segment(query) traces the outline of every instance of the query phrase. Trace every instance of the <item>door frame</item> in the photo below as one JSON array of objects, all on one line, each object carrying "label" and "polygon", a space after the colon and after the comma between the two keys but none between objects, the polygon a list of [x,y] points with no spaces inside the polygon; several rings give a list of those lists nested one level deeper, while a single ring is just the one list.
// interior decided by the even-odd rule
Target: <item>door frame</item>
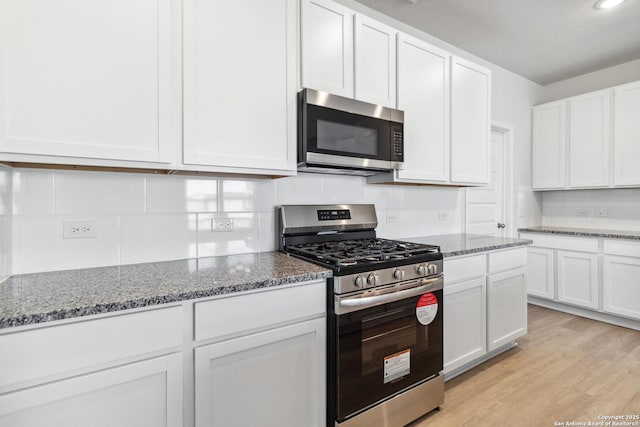
[{"label": "door frame", "polygon": [[[513,145],[514,137],[514,130],[513,126],[500,122],[492,121],[490,132],[497,132],[502,134],[504,143],[503,154],[504,177],[505,179],[503,191],[504,195],[504,219],[507,225],[505,231],[505,237],[515,237],[517,228],[515,226],[515,195],[516,187],[514,184],[514,174],[513,161],[514,149]],[[465,200],[463,220],[463,229],[467,232],[467,196],[465,190]]]}]

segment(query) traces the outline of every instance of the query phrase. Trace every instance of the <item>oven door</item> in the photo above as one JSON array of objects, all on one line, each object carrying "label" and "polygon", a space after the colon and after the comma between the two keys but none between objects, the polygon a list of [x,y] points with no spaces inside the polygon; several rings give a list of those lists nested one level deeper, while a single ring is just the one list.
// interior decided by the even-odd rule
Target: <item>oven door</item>
[{"label": "oven door", "polygon": [[366,294],[353,297],[335,297],[336,328],[335,381],[336,394],[335,399],[337,421],[341,422],[373,405],[440,373],[443,368],[443,342],[442,277],[417,281],[413,283],[395,285],[395,291],[371,296]]}]

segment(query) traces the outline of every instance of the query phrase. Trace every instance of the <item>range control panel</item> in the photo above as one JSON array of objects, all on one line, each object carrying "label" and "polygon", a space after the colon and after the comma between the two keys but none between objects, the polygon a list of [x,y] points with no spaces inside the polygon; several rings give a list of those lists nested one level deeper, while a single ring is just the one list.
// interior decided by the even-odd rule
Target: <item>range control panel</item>
[{"label": "range control panel", "polygon": [[342,220],[347,219],[351,219],[351,214],[349,209],[341,209],[337,210],[317,210],[318,221]]}]

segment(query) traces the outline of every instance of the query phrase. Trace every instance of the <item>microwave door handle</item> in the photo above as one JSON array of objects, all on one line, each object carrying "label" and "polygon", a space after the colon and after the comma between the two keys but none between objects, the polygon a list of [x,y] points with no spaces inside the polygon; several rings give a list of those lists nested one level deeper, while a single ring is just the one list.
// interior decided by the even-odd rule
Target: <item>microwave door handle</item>
[{"label": "microwave door handle", "polygon": [[339,301],[339,306],[347,309],[346,312],[352,311],[355,309],[364,308],[398,300],[414,296],[431,291],[441,289],[441,286],[433,286],[434,283],[441,282],[443,278],[440,277],[421,281],[422,285],[414,288],[413,288],[386,294],[367,297],[345,299]]}]

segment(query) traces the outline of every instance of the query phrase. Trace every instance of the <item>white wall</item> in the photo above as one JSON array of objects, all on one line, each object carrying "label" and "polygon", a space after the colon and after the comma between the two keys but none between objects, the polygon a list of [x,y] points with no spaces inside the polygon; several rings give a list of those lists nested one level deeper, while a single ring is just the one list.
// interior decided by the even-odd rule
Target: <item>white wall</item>
[{"label": "white wall", "polygon": [[[347,176],[307,174],[275,180],[219,179],[143,174],[13,169],[13,274],[157,261],[276,250],[277,229],[276,207],[282,204],[326,203],[375,203],[379,219],[378,235],[382,237],[396,238],[462,232],[463,191],[455,188],[367,185],[364,178]],[[89,239],[63,239],[63,225],[64,221],[94,221],[97,226],[97,237]],[[234,223],[234,232],[211,233],[211,220],[215,218],[231,218]],[[441,212],[447,219],[439,220]]]},{"label": "white wall", "polygon": [[640,80],[640,59],[629,62],[572,78],[551,84],[543,87],[541,91],[540,103],[556,100],[618,85]]},{"label": "white wall", "polygon": [[[578,190],[545,192],[543,196],[543,213],[542,224],[548,226],[580,227],[587,228],[598,228],[612,230],[623,230],[640,231],[640,189],[605,189],[601,190]],[[600,214],[606,214],[606,216],[597,216]]]},{"label": "white wall", "polygon": [[3,165],[0,165],[0,283],[11,274],[12,230],[12,176],[11,169]]},{"label": "white wall", "polygon": [[467,52],[439,39],[398,21],[353,0],[336,0],[341,4],[389,25],[399,30],[488,68],[492,71],[492,121],[514,128],[514,198],[516,217],[516,227],[526,227],[540,224],[542,212],[541,199],[540,193],[531,192],[531,126],[532,106],[540,103],[541,86],[523,77]]}]

